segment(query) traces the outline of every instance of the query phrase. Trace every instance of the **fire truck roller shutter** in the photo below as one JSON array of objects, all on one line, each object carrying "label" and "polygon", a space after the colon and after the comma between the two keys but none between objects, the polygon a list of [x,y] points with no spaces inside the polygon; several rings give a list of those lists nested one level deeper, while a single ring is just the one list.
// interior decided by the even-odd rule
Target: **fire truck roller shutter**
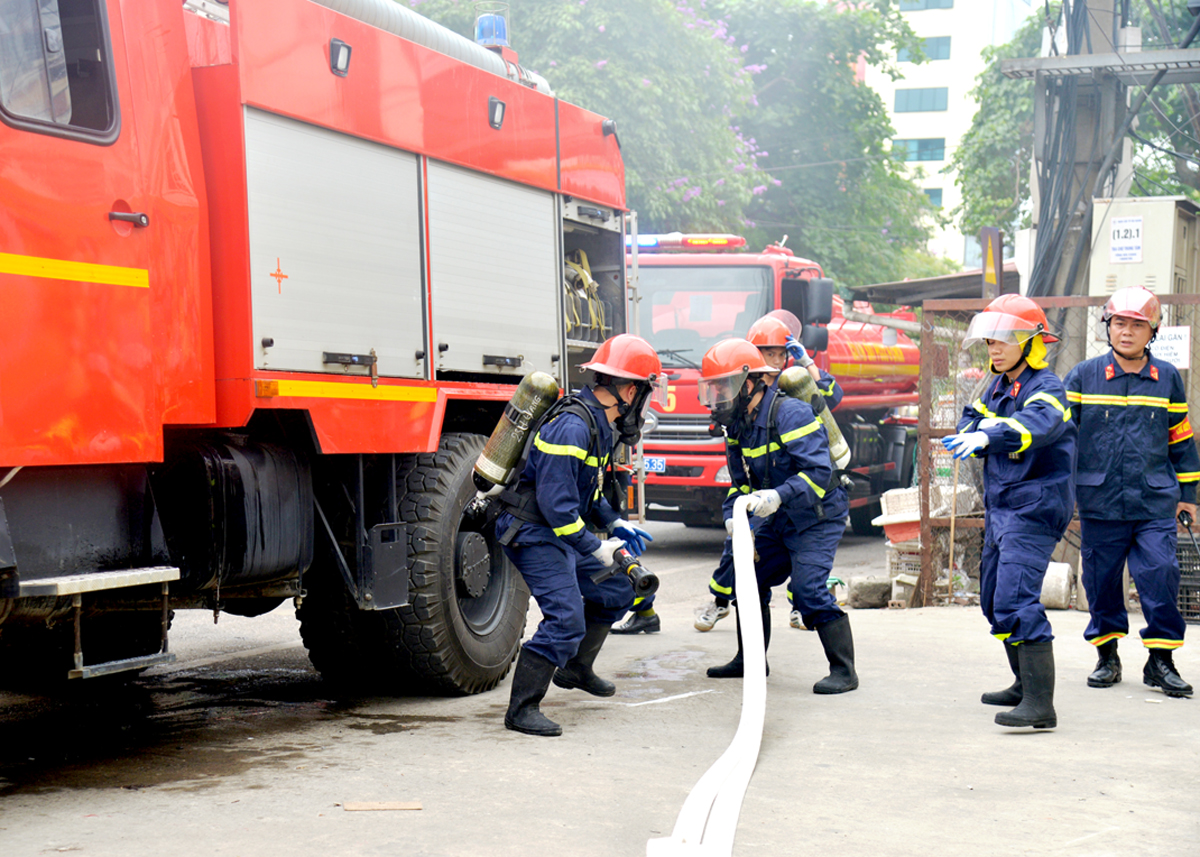
[{"label": "fire truck roller shutter", "polygon": [[[418,159],[413,154],[246,107],[245,128],[254,351],[257,369],[344,374],[348,366],[325,364],[326,353],[361,355],[366,359],[348,371],[365,376],[370,373],[370,353],[375,352],[380,376],[425,377],[425,363],[413,356],[426,349],[422,291]],[[274,342],[268,349],[259,345],[266,339]]]},{"label": "fire truck roller shutter", "polygon": [[[529,599],[528,589],[500,547],[488,516],[468,514],[468,506],[476,494],[472,470],[487,439],[480,435],[448,433],[442,437],[437,452],[398,457],[397,482],[401,517],[408,531],[409,605],[387,610],[359,610],[343,583],[333,559],[320,552],[304,581],[308,593],[297,613],[310,660],[328,681],[350,688],[406,693],[423,690],[453,695],[476,693],[494,688],[504,677],[516,655],[524,630]],[[330,521],[336,532],[343,532],[348,521]]]},{"label": "fire truck roller shutter", "polygon": [[[439,372],[483,373],[520,377],[535,369],[560,377],[559,364],[550,358],[559,353],[562,266],[557,259],[560,227],[553,194],[442,163],[430,162],[428,168],[430,274],[434,332]],[[485,364],[484,357],[515,358],[512,365]]]}]

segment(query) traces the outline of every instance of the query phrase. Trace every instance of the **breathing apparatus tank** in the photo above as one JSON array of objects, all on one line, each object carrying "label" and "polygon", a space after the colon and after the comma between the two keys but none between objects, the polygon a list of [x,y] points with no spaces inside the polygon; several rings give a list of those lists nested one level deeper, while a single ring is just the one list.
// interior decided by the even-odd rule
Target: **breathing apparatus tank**
[{"label": "breathing apparatus tank", "polygon": [[476,488],[482,493],[489,493],[507,484],[524,450],[530,429],[559,398],[559,388],[556,379],[544,372],[536,371],[524,377],[520,382],[474,466],[473,479]]},{"label": "breathing apparatus tank", "polygon": [[831,456],[836,469],[841,470],[848,466],[851,456],[850,450],[832,414],[828,409],[824,398],[811,375],[805,367],[793,366],[783,371],[778,379],[779,388],[789,396],[809,403],[815,415],[825,427],[829,438]]}]

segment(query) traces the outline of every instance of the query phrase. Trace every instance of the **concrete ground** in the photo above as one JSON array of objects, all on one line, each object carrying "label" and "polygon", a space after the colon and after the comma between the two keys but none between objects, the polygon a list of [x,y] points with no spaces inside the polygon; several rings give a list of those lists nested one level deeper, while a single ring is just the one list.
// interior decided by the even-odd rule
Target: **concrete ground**
[{"label": "concrete ground", "polygon": [[[619,684],[612,700],[552,688],[542,708],[566,730],[560,739],[532,738],[502,728],[509,681],[495,691],[464,699],[335,699],[308,666],[287,607],[254,621],[189,614],[178,623],[179,664],[149,673],[122,698],[62,703],[0,693],[0,854],[11,857],[71,851],[89,855],[481,855],[644,855],[647,838],[669,835],[687,793],[732,740],[740,713],[741,682],[708,680],[703,669],[727,659],[736,648],[732,618],[705,634],[692,628],[721,534],[659,524],[648,562],[663,577],[661,634],[611,638],[596,666]],[[1200,855],[1200,700],[1168,699],[1140,682],[1144,651],[1135,641],[1122,644],[1126,681],[1111,690],[1086,688],[1095,651],[1081,639],[1086,615],[1055,610],[1058,729],[1039,732],[998,728],[978,695],[1011,682],[1006,661],[976,607],[851,611],[862,688],[845,696],[816,696],[810,687],[827,669],[816,634],[788,628],[781,591],[775,599],[766,721],[760,758],[741,810],[734,855],[1060,855],[1070,857]],[[838,576],[873,573],[883,567],[883,541],[848,537],[839,553]],[[420,811],[349,812],[348,801],[420,801]],[[1183,677],[1200,681],[1200,657],[1194,644],[1176,653]]]}]

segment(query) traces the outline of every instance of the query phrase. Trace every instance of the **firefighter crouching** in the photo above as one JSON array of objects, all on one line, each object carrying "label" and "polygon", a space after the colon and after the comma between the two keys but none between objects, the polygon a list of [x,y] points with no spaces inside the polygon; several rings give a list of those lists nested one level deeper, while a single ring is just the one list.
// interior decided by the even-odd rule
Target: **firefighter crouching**
[{"label": "firefighter crouching", "polygon": [[980,603],[993,635],[1001,641],[1016,681],[1006,690],[982,694],[983,704],[1014,706],[1013,710],[996,714],[995,722],[1001,726],[1055,728],[1053,633],[1039,595],[1051,555],[1072,517],[1074,506],[1073,470],[1076,432],[1062,382],[1046,365],[1046,344],[1059,341],[1049,331],[1045,314],[1032,300],[1018,295],[1004,295],[991,302],[970,324],[963,346],[986,342],[993,377],[979,398],[965,408],[957,432],[942,441],[955,457],[984,457],[985,530],[980,573]]},{"label": "firefighter crouching", "polygon": [[[525,580],[544,617],[530,640],[521,648],[514,671],[505,727],[531,735],[556,736],[563,730],[538,709],[552,679],[559,687],[580,689],[597,696],[613,696],[615,686],[596,675],[592,667],[612,625],[631,605],[635,595],[625,574],[597,582],[592,578],[613,564],[614,553],[623,546],[640,555],[650,534],[623,521],[604,495],[604,478],[616,442],[636,444],[652,394],[664,397],[665,387],[660,360],[651,346],[639,337],[623,333],[604,342],[584,368],[595,372],[594,384],[577,395],[566,397],[553,407],[532,441],[528,458],[515,486],[499,495],[503,510],[496,523],[500,543]],[[587,529],[590,523],[611,535],[603,541]]]},{"label": "firefighter crouching", "polygon": [[[779,371],[765,362],[758,348],[744,339],[726,339],[704,354],[698,386],[699,399],[725,431],[727,457],[732,485],[723,510],[727,521],[739,493],[750,494],[749,514],[766,521],[756,524],[756,572],[765,643],[770,640],[770,588],[789,580],[792,605],[801,612],[804,624],[817,630],[830,665],[830,674],[813,685],[814,693],[842,693],[858,687],[849,617],[840,609],[826,587],[838,543],[844,531],[848,508],[847,494],[834,475],[826,432],[807,403],[782,395],[772,384]],[[744,670],[740,615],[739,605],[738,652],[728,664],[707,669],[708,676],[716,678],[742,677]]]},{"label": "firefighter crouching", "polygon": [[1092,616],[1083,636],[1099,650],[1099,661],[1087,681],[1090,687],[1110,687],[1122,680],[1117,641],[1129,632],[1122,581],[1126,561],[1148,626],[1140,632],[1149,656],[1143,672],[1144,683],[1175,697],[1191,696],[1193,689],[1176,671],[1171,651],[1183,645],[1185,625],[1177,605],[1180,574],[1177,558],[1176,516],[1182,512],[1195,516],[1196,481],[1200,479],[1200,464],[1180,375],[1173,365],[1153,357],[1148,348],[1161,324],[1162,312],[1157,296],[1141,286],[1116,290],[1103,310],[1111,352],[1075,365],[1066,378],[1067,397],[1080,429],[1077,488],[1082,541],[1082,575]]}]

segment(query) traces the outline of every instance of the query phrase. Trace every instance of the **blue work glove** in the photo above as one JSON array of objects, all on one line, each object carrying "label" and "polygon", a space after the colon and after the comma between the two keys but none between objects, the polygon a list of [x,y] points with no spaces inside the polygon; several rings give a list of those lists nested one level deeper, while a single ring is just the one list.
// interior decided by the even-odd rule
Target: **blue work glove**
[{"label": "blue work glove", "polygon": [[617,519],[609,528],[610,535],[623,540],[628,551],[634,556],[641,556],[645,550],[645,542],[653,542],[653,536],[643,529],[632,525],[621,519]]},{"label": "blue work glove", "polygon": [[785,348],[789,356],[795,360],[798,365],[806,368],[814,362],[808,354],[802,344],[797,341],[794,337],[789,336],[786,341]]},{"label": "blue work glove", "polygon": [[971,457],[988,446],[990,437],[983,431],[975,431],[947,436],[942,439],[943,446],[952,453],[952,457],[956,459]]}]

